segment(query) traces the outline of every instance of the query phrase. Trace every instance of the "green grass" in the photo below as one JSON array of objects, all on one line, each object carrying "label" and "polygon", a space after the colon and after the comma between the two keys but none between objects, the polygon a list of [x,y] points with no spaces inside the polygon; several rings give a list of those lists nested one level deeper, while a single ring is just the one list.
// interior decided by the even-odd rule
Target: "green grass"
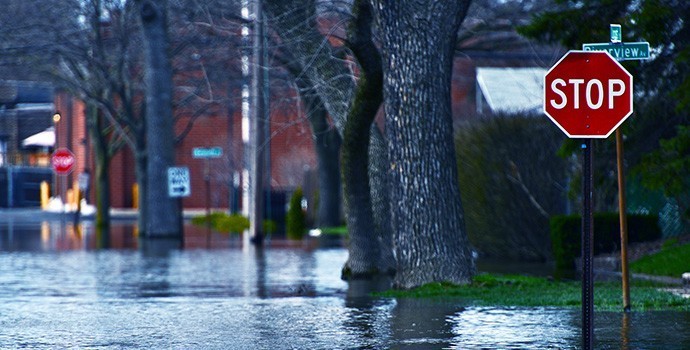
[{"label": "green grass", "polygon": [[322,232],[322,234],[327,235],[343,236],[343,237],[348,235],[348,231],[346,226],[342,226],[330,227],[326,227],[320,228]]},{"label": "green grass", "polygon": [[630,264],[631,272],[663,276],[679,277],[685,272],[690,272],[690,244],[684,244],[686,245],[666,246],[658,253],[646,256]]},{"label": "green grass", "polygon": [[[581,285],[579,281],[555,281],[544,278],[512,275],[481,274],[476,276],[471,284],[462,286],[455,285],[448,283],[432,283],[407,291],[392,290],[375,294],[378,296],[400,298],[450,298],[457,299],[469,305],[482,306],[500,306],[509,307],[513,306],[530,307],[569,307],[576,308],[581,306]],[[637,311],[648,310],[690,310],[690,299],[685,299],[660,290],[660,286],[645,282],[639,282],[635,281],[631,288],[631,299],[632,309]],[[607,282],[594,284],[594,300],[596,310],[622,311],[622,294],[620,283]]]}]

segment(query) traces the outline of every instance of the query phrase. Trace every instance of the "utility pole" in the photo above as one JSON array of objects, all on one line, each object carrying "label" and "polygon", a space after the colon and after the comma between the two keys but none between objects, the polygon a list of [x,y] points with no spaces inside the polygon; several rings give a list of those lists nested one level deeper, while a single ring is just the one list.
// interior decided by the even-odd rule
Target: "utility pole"
[{"label": "utility pole", "polygon": [[264,210],[265,170],[265,149],[267,124],[266,113],[266,101],[264,97],[265,79],[265,62],[264,53],[265,49],[263,12],[261,0],[257,0],[254,4],[253,47],[253,57],[251,91],[252,97],[250,127],[249,131],[250,143],[249,175],[250,179],[249,189],[250,193],[249,200],[249,214],[251,242],[257,246],[262,246],[264,237],[263,228]]}]

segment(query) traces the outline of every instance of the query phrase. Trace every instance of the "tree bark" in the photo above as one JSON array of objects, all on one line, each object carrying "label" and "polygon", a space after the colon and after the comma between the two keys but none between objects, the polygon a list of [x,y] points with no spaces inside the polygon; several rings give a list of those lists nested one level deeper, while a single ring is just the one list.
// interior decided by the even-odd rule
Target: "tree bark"
[{"label": "tree bark", "polygon": [[382,132],[375,123],[371,125],[371,135],[369,149],[369,166],[368,173],[370,184],[370,194],[372,205],[372,210],[374,214],[373,219],[375,226],[375,241],[379,246],[380,254],[378,264],[378,268],[380,272],[393,276],[396,272],[396,261],[394,253],[394,237],[391,224],[390,187],[388,164],[388,154],[387,145]]},{"label": "tree bark", "polygon": [[103,118],[95,105],[89,103],[88,108],[88,127],[93,145],[95,165],[94,173],[95,175],[95,199],[96,209],[95,224],[98,230],[104,229],[107,230],[110,225],[110,192],[109,167],[111,157],[105,135],[102,133],[105,130]]},{"label": "tree bark", "polygon": [[[319,191],[316,223],[318,227],[333,227],[341,224],[342,192],[342,186],[340,174],[340,160],[341,138],[336,129],[328,124],[328,113],[318,95],[312,94],[303,94],[302,98],[314,138],[314,144],[317,158],[318,172],[318,183]],[[305,84],[298,84],[305,88],[310,88]]]},{"label": "tree bark", "polygon": [[395,249],[398,268],[394,283],[397,288],[412,288],[429,282],[446,281],[462,284],[470,282],[475,270],[471,247],[466,235],[458,183],[453,137],[450,90],[451,84],[453,50],[459,26],[471,1],[454,1],[432,0],[425,1],[405,0],[394,1],[374,0],[382,36],[382,49],[384,76],[384,96],[386,115],[386,130],[390,160],[391,182],[392,223],[396,244]]},{"label": "tree bark", "polygon": [[[339,133],[343,136],[355,86],[350,71],[316,27],[316,11],[314,2],[310,0],[277,1],[266,1],[266,10],[272,17],[270,22],[283,37],[284,41],[283,45],[295,55],[303,69],[302,75],[306,75],[313,84],[312,88],[321,98]],[[379,267],[379,271],[390,271],[393,264],[392,237],[389,212],[386,205],[377,199],[387,197],[387,168],[386,157],[387,148],[371,146],[370,152],[377,151],[369,159],[369,168],[353,176],[361,177],[365,174],[371,174],[372,179],[370,183],[371,197],[368,202],[377,205],[372,208],[375,225],[374,231],[348,227],[350,239],[358,240],[364,244],[373,248],[357,253],[358,259],[376,261],[375,265]],[[372,126],[371,138],[372,145],[385,144],[381,133]],[[367,204],[352,201],[353,205],[362,206]],[[359,215],[357,210],[349,215]],[[356,156],[366,156],[365,152]],[[358,250],[353,247],[351,253]]]},{"label": "tree bark", "polygon": [[367,0],[357,0],[353,5],[353,19],[348,34],[348,43],[360,66],[361,71],[353,100],[345,123],[342,152],[342,166],[346,207],[346,218],[349,231],[357,233],[350,236],[348,259],[342,271],[343,278],[367,278],[380,273],[392,271],[394,266],[386,266],[381,259],[383,246],[381,245],[382,239],[377,236],[377,223],[374,218],[369,172],[369,161],[372,124],[382,103],[382,88],[383,80],[380,55],[372,40],[372,30],[373,12]]},{"label": "tree bark", "polygon": [[138,201],[137,206],[138,210],[137,225],[140,237],[147,237],[147,224],[149,221],[149,214],[148,185],[148,175],[147,165],[148,163],[145,144],[143,139],[139,139],[134,153],[135,163],[135,176],[138,187]]},{"label": "tree bark", "polygon": [[146,92],[146,148],[147,164],[146,185],[144,193],[147,204],[147,211],[144,236],[153,237],[182,238],[182,233],[180,208],[176,199],[169,197],[167,185],[167,169],[174,164],[174,139],[172,105],[172,72],[168,52],[167,18],[166,14],[167,6],[167,0],[138,0],[142,24],[144,41],[145,74]]},{"label": "tree bark", "polygon": [[328,121],[328,112],[321,97],[312,91],[314,84],[306,75],[302,74],[304,70],[301,64],[288,52],[283,52],[277,57],[281,58],[281,62],[293,76],[305,109],[306,114],[311,127],[317,159],[318,175],[318,204],[316,222],[317,227],[332,227],[341,225],[342,193],[340,158],[340,151],[342,142],[339,132]]}]

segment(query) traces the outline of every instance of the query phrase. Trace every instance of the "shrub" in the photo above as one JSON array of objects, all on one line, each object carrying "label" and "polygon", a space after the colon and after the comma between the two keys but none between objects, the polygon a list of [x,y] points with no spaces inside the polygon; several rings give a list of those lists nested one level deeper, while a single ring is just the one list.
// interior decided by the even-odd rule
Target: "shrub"
[{"label": "shrub", "polygon": [[[552,217],[550,221],[550,233],[554,258],[556,263],[554,275],[558,278],[570,277],[574,275],[575,266],[574,265],[575,259],[581,255],[582,219],[580,215],[558,215]],[[594,213],[594,228],[593,253],[598,254],[614,252],[620,248],[620,229],[618,213]],[[658,216],[634,214],[627,217],[628,223],[628,242],[633,243],[651,241],[661,238],[661,232],[658,226]]]},{"label": "shrub", "polygon": [[479,120],[459,127],[455,137],[458,162],[459,185],[464,209],[467,232],[471,242],[483,256],[542,261],[551,259],[551,243],[549,238],[548,221],[550,216],[565,212],[567,180],[565,160],[556,154],[565,137],[548,119],[534,116],[505,116]]},{"label": "shrub", "polygon": [[286,219],[286,230],[288,239],[299,240],[303,238],[306,231],[306,217],[301,204],[303,197],[303,193],[301,188],[297,188],[291,197]]},{"label": "shrub", "polygon": [[217,232],[224,233],[240,233],[250,228],[250,223],[248,218],[239,214],[233,214],[231,215],[226,215],[218,219],[214,224],[214,228]]},{"label": "shrub", "polygon": [[192,224],[199,226],[204,226],[210,224],[214,230],[220,233],[239,233],[249,228],[249,219],[239,214],[234,214],[230,215],[220,212],[215,212],[208,215],[198,216],[191,219]]},{"label": "shrub", "polygon": [[267,219],[263,221],[263,229],[266,235],[269,235],[276,232],[277,228],[277,224],[274,220],[268,219]]}]

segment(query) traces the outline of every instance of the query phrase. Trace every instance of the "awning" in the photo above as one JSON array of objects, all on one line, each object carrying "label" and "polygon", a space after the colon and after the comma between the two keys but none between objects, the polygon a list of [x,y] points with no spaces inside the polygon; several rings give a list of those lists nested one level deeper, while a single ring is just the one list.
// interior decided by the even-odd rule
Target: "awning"
[{"label": "awning", "polygon": [[22,141],[22,147],[53,147],[55,144],[55,134],[54,127],[51,127],[43,131],[28,137]]}]

